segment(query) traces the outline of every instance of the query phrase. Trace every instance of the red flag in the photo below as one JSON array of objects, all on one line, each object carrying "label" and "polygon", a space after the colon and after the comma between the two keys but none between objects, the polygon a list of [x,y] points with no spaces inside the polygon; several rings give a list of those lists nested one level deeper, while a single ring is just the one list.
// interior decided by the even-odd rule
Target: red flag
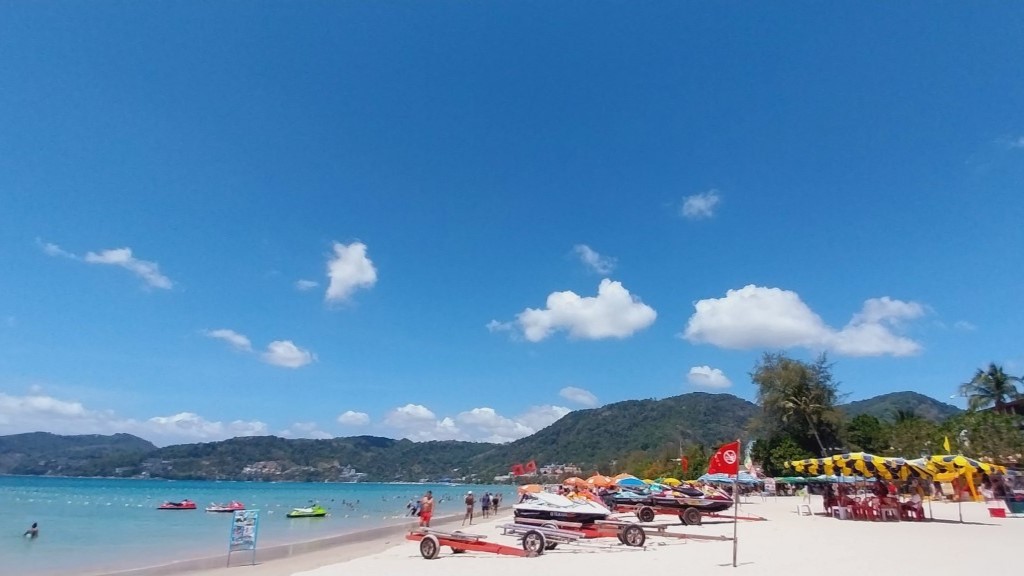
[{"label": "red flag", "polygon": [[680,460],[681,468],[684,473],[688,472],[689,464],[688,458],[684,455],[681,455]]},{"label": "red flag", "polygon": [[739,469],[739,457],[740,443],[737,441],[724,445],[719,448],[710,461],[708,472],[710,474],[723,473],[732,476],[737,476]]},{"label": "red flag", "polygon": [[534,473],[537,471],[537,467],[535,461],[532,460],[527,463],[526,462],[525,469],[524,467],[526,473]]},{"label": "red flag", "polygon": [[524,468],[522,464],[517,463],[512,466],[511,470],[511,474],[515,476],[520,476],[524,474]]}]

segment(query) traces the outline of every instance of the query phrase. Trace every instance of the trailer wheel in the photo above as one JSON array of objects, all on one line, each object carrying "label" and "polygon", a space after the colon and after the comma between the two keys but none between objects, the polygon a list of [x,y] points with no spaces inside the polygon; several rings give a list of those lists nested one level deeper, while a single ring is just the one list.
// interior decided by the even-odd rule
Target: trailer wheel
[{"label": "trailer wheel", "polygon": [[645,506],[638,510],[637,515],[638,519],[642,522],[648,523],[653,521],[655,517],[655,512],[651,507]]},{"label": "trailer wheel", "polygon": [[646,533],[640,526],[634,525],[627,525],[621,532],[621,541],[628,546],[635,547],[643,547],[646,541]]},{"label": "trailer wheel", "polygon": [[440,547],[437,537],[431,534],[426,534],[420,542],[419,547],[421,555],[424,559],[436,559],[439,553]]},{"label": "trailer wheel", "polygon": [[546,544],[545,549],[547,551],[555,550],[557,548],[558,544],[557,542],[553,542]]},{"label": "trailer wheel", "polygon": [[523,549],[529,553],[536,555],[541,555],[547,546],[546,538],[542,532],[535,530],[529,530],[523,535],[522,544]]},{"label": "trailer wheel", "polygon": [[702,521],[702,515],[700,511],[696,508],[691,507],[683,511],[682,515],[684,524],[696,526],[700,525]]}]

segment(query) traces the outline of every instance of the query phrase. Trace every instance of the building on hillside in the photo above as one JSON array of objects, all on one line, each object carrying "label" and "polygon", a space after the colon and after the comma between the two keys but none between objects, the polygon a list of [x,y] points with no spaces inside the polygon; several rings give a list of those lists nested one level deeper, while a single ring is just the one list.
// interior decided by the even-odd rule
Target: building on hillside
[{"label": "building on hillside", "polygon": [[578,475],[582,473],[582,469],[575,465],[570,463],[571,464],[549,464],[538,468],[537,474],[541,476],[551,476],[556,477],[566,475]]}]

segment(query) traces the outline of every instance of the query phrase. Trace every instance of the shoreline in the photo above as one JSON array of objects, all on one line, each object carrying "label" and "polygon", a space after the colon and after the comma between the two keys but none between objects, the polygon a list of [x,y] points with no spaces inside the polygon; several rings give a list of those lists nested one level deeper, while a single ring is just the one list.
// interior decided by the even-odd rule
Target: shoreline
[{"label": "shoreline", "polygon": [[[305,558],[305,562],[290,562],[287,571],[296,571],[350,560],[377,553],[405,542],[405,535],[418,527],[418,519],[390,525],[358,530],[316,539],[257,548],[253,564],[251,551],[231,552],[231,562],[229,566],[227,553],[148,566],[115,570],[104,570],[86,573],[86,576],[165,576],[185,574],[196,576],[232,568],[268,568],[284,560]],[[450,514],[432,519],[432,527],[448,526],[462,521],[464,514]],[[511,516],[512,509],[510,505],[500,513],[477,521],[481,523]],[[331,556],[326,560],[318,557],[324,554]],[[308,568],[299,566],[308,564]]]}]

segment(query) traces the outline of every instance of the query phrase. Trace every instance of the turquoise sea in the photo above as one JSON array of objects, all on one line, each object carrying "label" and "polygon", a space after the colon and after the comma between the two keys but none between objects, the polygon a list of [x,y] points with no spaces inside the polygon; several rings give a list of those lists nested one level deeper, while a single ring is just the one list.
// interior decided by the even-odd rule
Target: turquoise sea
[{"label": "turquoise sea", "polygon": [[[320,538],[398,522],[407,517],[406,503],[431,489],[438,502],[436,515],[460,513],[462,497],[467,490],[504,492],[505,502],[512,503],[513,489],[508,486],[352,483],[282,483],[183,481],[32,477],[0,477],[0,562],[6,568],[1,572],[29,576],[72,575],[162,564],[177,560],[226,554],[231,514],[206,513],[201,509],[212,502],[242,501],[249,509],[261,509],[258,546],[263,547]],[[317,501],[331,512],[328,517],[317,519],[289,519],[284,516],[293,507],[305,506]],[[155,508],[165,501],[178,501],[188,498],[198,503],[198,511],[160,511]],[[40,536],[34,540],[21,536],[34,521],[39,523]]]}]

